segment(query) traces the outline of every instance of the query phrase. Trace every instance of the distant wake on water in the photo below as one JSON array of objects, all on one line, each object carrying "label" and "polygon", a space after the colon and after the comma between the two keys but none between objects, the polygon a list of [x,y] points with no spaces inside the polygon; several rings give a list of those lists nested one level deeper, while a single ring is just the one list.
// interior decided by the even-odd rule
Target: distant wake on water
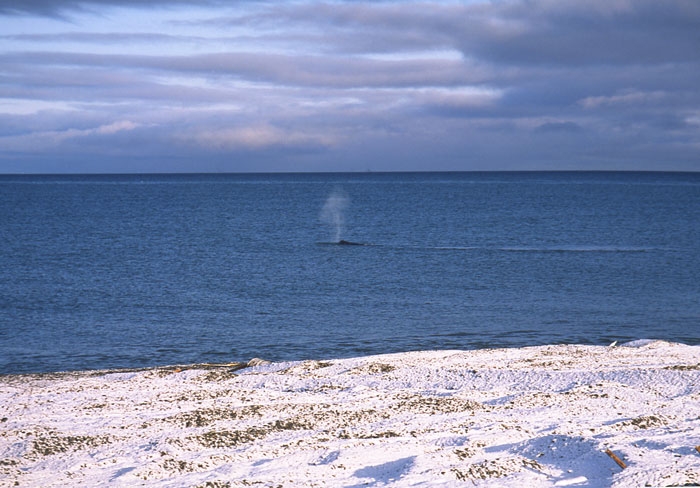
[{"label": "distant wake on water", "polygon": [[640,253],[660,251],[672,251],[672,249],[648,247],[603,246],[567,246],[545,247],[523,247],[501,246],[433,246],[407,245],[388,243],[372,243],[351,241],[343,239],[329,242],[318,242],[317,245],[328,246],[371,247],[380,248],[388,248],[402,250],[445,251],[461,251],[519,253]]},{"label": "distant wake on water", "polygon": [[529,252],[540,253],[631,253],[659,251],[663,249],[640,247],[608,246],[570,246],[548,247],[490,247],[468,246],[438,246],[433,249],[440,250],[473,251],[490,251],[513,252],[521,252],[525,253]]}]

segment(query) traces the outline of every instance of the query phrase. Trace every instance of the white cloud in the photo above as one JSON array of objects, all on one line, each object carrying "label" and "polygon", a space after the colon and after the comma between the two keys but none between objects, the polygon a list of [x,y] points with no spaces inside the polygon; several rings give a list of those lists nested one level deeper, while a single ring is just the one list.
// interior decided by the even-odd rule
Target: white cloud
[{"label": "white cloud", "polygon": [[245,127],[241,127],[207,130],[200,130],[193,133],[180,133],[176,138],[185,143],[197,145],[208,150],[224,151],[231,150],[253,150],[271,148],[329,147],[334,145],[338,142],[338,138],[330,135],[316,132],[311,132],[283,129],[266,124],[258,124]]},{"label": "white cloud", "polygon": [[127,120],[123,121],[118,121],[111,124],[105,125],[100,126],[94,129],[90,129],[86,131],[81,135],[99,134],[108,135],[123,131],[128,131],[133,130],[140,126],[139,124]]},{"label": "white cloud", "polygon": [[662,100],[667,94],[662,91],[646,92],[638,91],[634,91],[617,95],[609,96],[603,96],[587,97],[579,101],[580,105],[587,109],[592,109],[607,106],[634,105],[638,105],[650,103],[656,103]]},{"label": "white cloud", "polygon": [[66,102],[60,101],[37,100],[27,99],[20,99],[0,98],[0,114],[19,115],[25,115],[36,114],[43,111],[72,111],[77,109]]},{"label": "white cloud", "polygon": [[127,120],[123,120],[87,129],[79,129],[71,128],[62,130],[48,131],[39,131],[16,135],[12,135],[0,137],[4,151],[25,151],[30,153],[55,148],[65,142],[75,139],[86,138],[92,136],[109,136],[126,131],[132,131],[142,125]]}]

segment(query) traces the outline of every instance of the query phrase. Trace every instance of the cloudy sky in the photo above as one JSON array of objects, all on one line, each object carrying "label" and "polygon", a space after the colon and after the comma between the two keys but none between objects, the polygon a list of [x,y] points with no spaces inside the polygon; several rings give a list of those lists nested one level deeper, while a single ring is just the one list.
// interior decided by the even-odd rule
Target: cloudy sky
[{"label": "cloudy sky", "polygon": [[0,0],[0,173],[37,172],[129,172],[614,169],[700,170],[700,0],[640,0],[360,1],[66,0]]}]

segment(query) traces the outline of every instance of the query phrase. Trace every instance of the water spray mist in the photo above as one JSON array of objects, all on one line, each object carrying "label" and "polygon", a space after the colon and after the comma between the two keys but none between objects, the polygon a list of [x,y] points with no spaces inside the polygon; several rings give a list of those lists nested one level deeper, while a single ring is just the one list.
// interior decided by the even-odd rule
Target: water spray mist
[{"label": "water spray mist", "polygon": [[323,222],[330,224],[334,232],[334,242],[340,242],[343,230],[344,222],[344,212],[349,203],[349,199],[345,193],[339,190],[335,190],[327,198],[320,215]]}]

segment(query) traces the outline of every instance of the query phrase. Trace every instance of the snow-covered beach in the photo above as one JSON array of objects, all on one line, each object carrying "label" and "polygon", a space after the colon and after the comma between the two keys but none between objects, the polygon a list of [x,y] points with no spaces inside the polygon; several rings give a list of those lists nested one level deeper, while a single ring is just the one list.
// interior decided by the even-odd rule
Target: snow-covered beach
[{"label": "snow-covered beach", "polygon": [[201,487],[254,486],[531,486],[683,486],[700,482],[700,347],[660,342],[640,342],[620,347],[558,345],[515,349],[417,352],[337,360],[263,364],[242,368],[237,365],[197,365],[130,371],[104,371],[0,376],[0,486],[166,486]]}]

